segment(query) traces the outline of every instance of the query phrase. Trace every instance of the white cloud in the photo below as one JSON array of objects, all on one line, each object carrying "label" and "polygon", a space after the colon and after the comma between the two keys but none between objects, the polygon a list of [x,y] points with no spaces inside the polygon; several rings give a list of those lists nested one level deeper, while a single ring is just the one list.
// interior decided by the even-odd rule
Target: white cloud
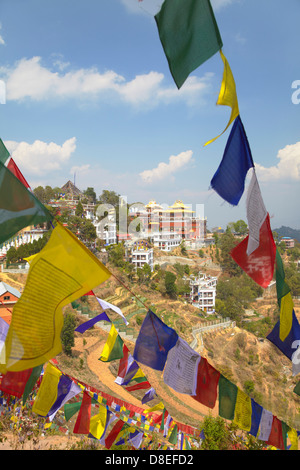
[{"label": "white cloud", "polygon": [[64,142],[61,146],[53,142],[48,143],[38,140],[35,141],[31,144],[25,142],[5,141],[4,143],[16,163],[25,174],[43,175],[50,171],[56,171],[61,169],[64,164],[68,162],[72,154],[76,148],[76,138],[72,137]]},{"label": "white cloud", "polygon": [[[5,45],[5,42],[1,34],[0,36],[0,45]],[[0,22],[0,31],[2,28],[2,26]]]},{"label": "white cloud", "polygon": [[192,157],[193,153],[190,149],[177,155],[173,155],[169,157],[169,163],[160,162],[157,167],[151,170],[146,170],[140,173],[139,175],[142,179],[144,183],[148,184],[168,178],[173,177],[173,174],[181,170],[185,167],[192,162]]},{"label": "white cloud", "polygon": [[59,71],[54,71],[42,65],[41,57],[34,57],[30,59],[23,58],[10,68],[0,68],[0,74],[5,78],[6,86],[6,100],[19,101],[27,98],[36,101],[61,99],[94,100],[101,97],[105,99],[112,93],[121,100],[135,107],[141,106],[145,109],[162,103],[166,104],[180,100],[191,106],[199,103],[210,89],[210,84],[213,74],[209,73],[201,78],[190,76],[179,91],[172,82],[172,86],[163,86],[164,77],[162,73],[151,71],[146,74],[138,75],[133,79],[128,81],[122,76],[111,70],[101,73],[95,68],[73,70],[63,72],[70,65],[59,57],[54,61]]},{"label": "white cloud", "polygon": [[257,171],[258,178],[262,181],[282,180],[289,181],[300,181],[300,142],[295,143],[297,144],[288,145],[279,151],[277,155],[278,163],[276,166],[266,167],[256,163],[255,167]]},{"label": "white cloud", "polygon": [[73,166],[70,171],[70,174],[80,173],[83,174],[87,174],[91,168],[90,169],[90,164],[84,164],[86,165],[77,166]]}]

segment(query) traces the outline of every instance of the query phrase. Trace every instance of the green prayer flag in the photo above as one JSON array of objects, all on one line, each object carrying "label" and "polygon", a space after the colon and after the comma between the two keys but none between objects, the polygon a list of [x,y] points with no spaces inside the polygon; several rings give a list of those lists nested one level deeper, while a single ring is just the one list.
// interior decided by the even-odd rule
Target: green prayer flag
[{"label": "green prayer flag", "polygon": [[32,391],[34,386],[41,374],[43,368],[43,364],[40,365],[33,368],[30,376],[26,384],[23,394],[23,406],[24,406],[29,395]]},{"label": "green prayer flag", "polygon": [[0,162],[4,164],[6,162],[10,155],[1,138],[0,141]]},{"label": "green prayer flag", "polygon": [[177,444],[178,431],[178,427],[176,423],[173,429],[169,438],[169,442],[174,445]]},{"label": "green prayer flag", "polygon": [[211,0],[165,0],[159,12],[155,15],[155,19],[158,29],[160,39],[169,65],[170,71],[179,90],[191,72],[197,68],[221,49],[223,45],[218,27],[210,1]]},{"label": "green prayer flag", "polygon": [[0,244],[9,239],[23,228],[32,225],[36,225],[46,221],[50,221],[54,218],[43,205],[22,183],[12,172],[6,168],[4,164],[0,160]]},{"label": "green prayer flag", "polygon": [[237,397],[238,387],[222,375],[221,374],[219,381],[219,415],[225,419],[232,420],[234,419],[235,406]]},{"label": "green prayer flag", "polygon": [[282,435],[283,439],[284,449],[287,450],[287,442],[288,432],[290,428],[285,422],[281,421],[282,431]]},{"label": "green prayer flag", "polygon": [[300,396],[300,380],[296,385],[293,390],[293,392]]},{"label": "green prayer flag", "polygon": [[80,401],[81,402],[70,403],[66,403],[64,406],[64,415],[67,422],[74,414],[75,414],[79,411],[82,402]]},{"label": "green prayer flag", "polygon": [[288,294],[290,291],[290,289],[288,285],[285,280],[285,274],[282,260],[279,252],[277,248],[276,253],[276,269],[275,273],[276,281],[277,299],[280,306],[280,302],[281,298]]}]

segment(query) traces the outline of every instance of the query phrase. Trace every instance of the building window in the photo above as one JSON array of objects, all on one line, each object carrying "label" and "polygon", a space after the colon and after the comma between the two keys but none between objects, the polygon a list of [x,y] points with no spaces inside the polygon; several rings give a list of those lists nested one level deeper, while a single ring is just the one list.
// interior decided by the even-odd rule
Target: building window
[{"label": "building window", "polygon": [[4,296],[4,300],[10,300],[10,296]]}]

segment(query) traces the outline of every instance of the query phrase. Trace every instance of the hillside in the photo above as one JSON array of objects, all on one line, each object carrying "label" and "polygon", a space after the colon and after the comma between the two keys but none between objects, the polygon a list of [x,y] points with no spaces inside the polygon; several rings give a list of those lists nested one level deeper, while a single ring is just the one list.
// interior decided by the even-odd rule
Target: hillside
[{"label": "hillside", "polygon": [[300,230],[298,229],[294,229],[289,227],[283,226],[282,226],[279,228],[274,229],[275,233],[276,231],[280,237],[290,237],[296,240],[300,243]]}]

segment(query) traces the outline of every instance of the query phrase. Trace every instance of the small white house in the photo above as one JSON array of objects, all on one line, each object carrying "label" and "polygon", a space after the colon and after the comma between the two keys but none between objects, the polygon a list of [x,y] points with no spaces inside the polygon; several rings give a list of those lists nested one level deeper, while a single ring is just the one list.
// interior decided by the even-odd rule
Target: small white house
[{"label": "small white house", "polygon": [[151,271],[153,271],[154,266],[154,262],[153,249],[148,247],[147,243],[143,242],[135,242],[132,248],[131,255],[131,262],[134,265],[135,269],[139,268],[143,268],[144,265],[147,264],[150,266]]},{"label": "small white house", "polygon": [[208,314],[214,313],[215,311],[216,288],[217,282],[217,277],[212,277],[205,274],[199,273],[198,277],[190,279],[190,289],[191,287],[190,296],[190,300],[192,304]]}]

